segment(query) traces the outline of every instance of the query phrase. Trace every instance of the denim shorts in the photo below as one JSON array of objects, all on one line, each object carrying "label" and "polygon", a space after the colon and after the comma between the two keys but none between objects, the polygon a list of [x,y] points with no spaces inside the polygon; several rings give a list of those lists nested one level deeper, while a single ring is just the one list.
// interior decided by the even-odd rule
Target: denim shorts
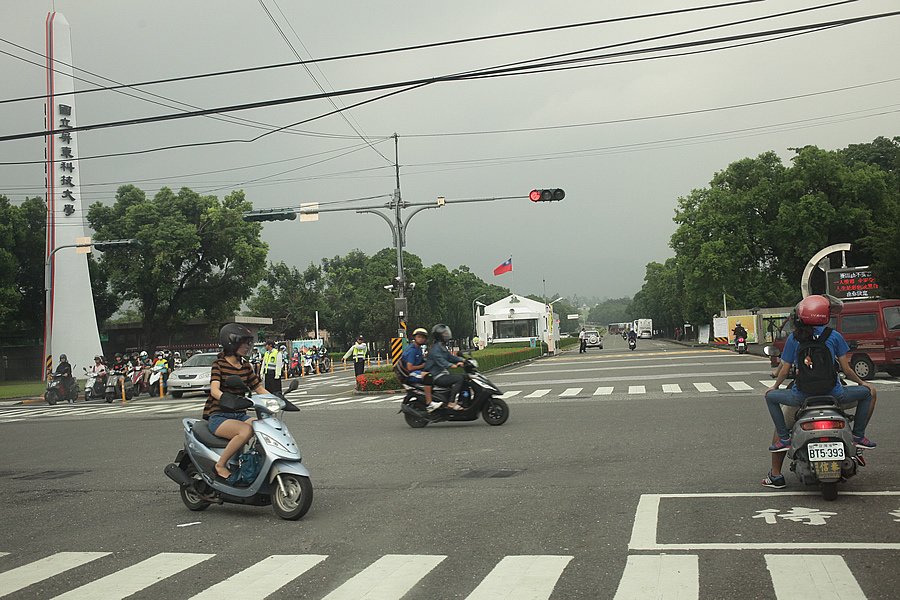
[{"label": "denim shorts", "polygon": [[242,421],[246,421],[252,418],[245,413],[241,412],[219,412],[209,415],[208,428],[211,433],[215,434],[215,432],[224,421],[231,419],[236,419]]}]

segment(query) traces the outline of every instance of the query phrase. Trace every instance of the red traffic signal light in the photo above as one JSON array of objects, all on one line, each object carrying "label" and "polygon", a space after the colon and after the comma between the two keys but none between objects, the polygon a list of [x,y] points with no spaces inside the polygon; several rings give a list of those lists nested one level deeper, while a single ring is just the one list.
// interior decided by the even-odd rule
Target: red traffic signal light
[{"label": "red traffic signal light", "polygon": [[563,189],[556,188],[554,189],[534,189],[529,194],[529,199],[533,202],[547,202],[560,201],[565,198],[565,193]]}]

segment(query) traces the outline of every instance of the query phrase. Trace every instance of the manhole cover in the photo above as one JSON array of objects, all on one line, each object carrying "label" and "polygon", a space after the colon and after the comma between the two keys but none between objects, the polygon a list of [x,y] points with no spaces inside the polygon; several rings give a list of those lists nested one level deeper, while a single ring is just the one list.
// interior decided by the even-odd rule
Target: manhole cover
[{"label": "manhole cover", "polygon": [[46,471],[19,476],[13,478],[20,480],[50,480],[61,479],[81,475],[89,471],[79,470],[70,471],[64,470],[60,470],[58,471]]},{"label": "manhole cover", "polygon": [[464,478],[506,478],[514,476],[524,472],[524,469],[521,470],[517,469],[477,469],[465,472],[462,476]]}]

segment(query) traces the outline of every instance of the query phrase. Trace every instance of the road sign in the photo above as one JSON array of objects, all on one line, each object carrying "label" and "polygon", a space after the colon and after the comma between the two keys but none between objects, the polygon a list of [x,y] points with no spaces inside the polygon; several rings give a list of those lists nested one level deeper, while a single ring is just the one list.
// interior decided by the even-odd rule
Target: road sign
[{"label": "road sign", "polygon": [[568,320],[576,320],[580,319],[580,314],[570,314],[566,316]]},{"label": "road sign", "polygon": [[392,365],[396,365],[400,359],[403,349],[403,342],[404,338],[400,337],[391,338],[391,361]]}]

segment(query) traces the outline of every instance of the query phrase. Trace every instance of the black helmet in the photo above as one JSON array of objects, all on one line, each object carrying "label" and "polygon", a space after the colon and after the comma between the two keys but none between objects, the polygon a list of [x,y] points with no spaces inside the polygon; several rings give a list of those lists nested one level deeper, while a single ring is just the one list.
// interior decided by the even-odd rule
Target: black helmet
[{"label": "black helmet", "polygon": [[439,323],[432,328],[431,333],[434,340],[438,342],[446,343],[451,339],[452,335],[451,329],[447,325]]},{"label": "black helmet", "polygon": [[62,361],[67,361],[67,357],[66,354],[61,354],[59,358],[61,362]]},{"label": "black helmet", "polygon": [[249,329],[236,323],[230,323],[221,328],[219,335],[219,341],[223,348],[225,354],[234,354],[243,342],[252,345],[253,336]]}]

